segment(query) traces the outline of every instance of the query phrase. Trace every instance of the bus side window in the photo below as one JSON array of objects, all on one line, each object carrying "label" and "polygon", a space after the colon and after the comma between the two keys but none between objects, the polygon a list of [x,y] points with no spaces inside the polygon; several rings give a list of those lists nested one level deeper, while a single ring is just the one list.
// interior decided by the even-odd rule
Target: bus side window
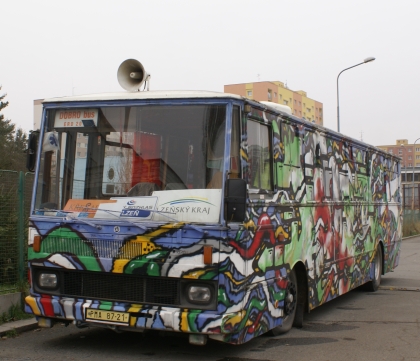
[{"label": "bus side window", "polygon": [[272,167],[272,161],[271,156],[272,152],[270,138],[270,130],[268,126],[252,120],[247,120],[247,127],[248,151],[248,158],[250,170],[250,174],[249,185],[251,189],[269,190],[273,190]]},{"label": "bus side window", "polygon": [[291,124],[287,124],[283,123],[283,130],[282,134],[283,138],[283,142],[285,149],[285,156],[284,165],[290,165],[296,167],[300,167],[300,151],[301,141],[298,129],[297,127]]},{"label": "bus side window", "polygon": [[309,201],[314,201],[314,155],[311,150],[305,154],[304,161],[304,173],[306,188],[306,200]]},{"label": "bus side window", "polygon": [[329,164],[324,164],[324,169],[323,173],[324,177],[324,192],[325,200],[332,200],[333,196],[334,179],[333,174],[333,170],[331,162],[331,160]]},{"label": "bus side window", "polygon": [[390,191],[392,199],[390,198],[393,202],[401,202],[401,187],[399,173],[400,175],[399,167],[399,163],[394,160],[392,160],[392,164],[390,173],[391,177],[390,182]]},{"label": "bus side window", "polygon": [[347,163],[345,163],[344,165],[343,163],[340,173],[340,187],[341,199],[342,201],[346,201],[350,200],[350,195],[349,174],[349,168]]}]

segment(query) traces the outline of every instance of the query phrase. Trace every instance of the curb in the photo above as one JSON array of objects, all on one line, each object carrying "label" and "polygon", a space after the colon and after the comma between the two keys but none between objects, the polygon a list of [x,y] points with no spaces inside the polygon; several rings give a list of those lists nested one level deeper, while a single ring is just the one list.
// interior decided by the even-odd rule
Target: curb
[{"label": "curb", "polygon": [[404,237],[401,238],[402,241],[409,240],[415,238],[420,237],[420,234],[416,235],[415,235]]},{"label": "curb", "polygon": [[387,286],[379,286],[379,289],[383,290],[396,291],[409,291],[420,292],[420,288],[416,287],[405,287]]},{"label": "curb", "polygon": [[10,322],[0,325],[0,337],[2,337],[11,331],[15,331],[19,334],[20,333],[38,328],[38,323],[36,319],[32,318],[30,319],[11,322]]}]

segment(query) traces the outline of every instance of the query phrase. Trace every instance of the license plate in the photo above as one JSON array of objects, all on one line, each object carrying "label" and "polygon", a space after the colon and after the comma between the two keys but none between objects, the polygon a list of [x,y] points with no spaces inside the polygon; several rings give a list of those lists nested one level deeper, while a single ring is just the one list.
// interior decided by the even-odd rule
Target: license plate
[{"label": "license plate", "polygon": [[87,308],[85,311],[85,316],[86,320],[102,321],[120,324],[129,325],[129,313],[124,312],[110,311],[97,309]]}]

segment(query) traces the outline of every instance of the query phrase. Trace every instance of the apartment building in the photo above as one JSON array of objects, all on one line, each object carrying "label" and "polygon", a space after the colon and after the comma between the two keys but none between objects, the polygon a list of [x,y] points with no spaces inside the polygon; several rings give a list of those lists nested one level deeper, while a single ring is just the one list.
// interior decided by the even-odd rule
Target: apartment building
[{"label": "apartment building", "polygon": [[401,167],[404,172],[404,168],[409,168],[416,167],[420,166],[420,144],[409,144],[407,139],[397,139],[395,145],[378,145],[377,147],[381,149],[397,156],[401,158]]},{"label": "apartment building", "polygon": [[320,102],[308,97],[306,92],[302,90],[296,91],[291,90],[283,82],[277,81],[264,81],[260,82],[235,84],[229,84],[224,86],[224,92],[236,94],[247,98],[259,101],[269,101],[280,104],[290,106],[293,115],[302,118],[320,125],[323,125],[323,104]]}]

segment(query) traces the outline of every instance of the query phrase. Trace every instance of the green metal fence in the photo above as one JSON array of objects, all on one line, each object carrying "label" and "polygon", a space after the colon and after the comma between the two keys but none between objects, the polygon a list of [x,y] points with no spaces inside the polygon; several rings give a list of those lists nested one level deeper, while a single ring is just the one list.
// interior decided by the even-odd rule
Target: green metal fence
[{"label": "green metal fence", "polygon": [[412,209],[405,208],[403,211],[403,237],[408,237],[418,235],[420,234],[420,211],[417,209],[412,210]]},{"label": "green metal fence", "polygon": [[28,223],[29,210],[32,194],[32,187],[34,177],[32,173],[27,173],[3,170],[0,170],[0,293],[7,293],[17,290],[20,281],[26,279],[26,264]]}]

